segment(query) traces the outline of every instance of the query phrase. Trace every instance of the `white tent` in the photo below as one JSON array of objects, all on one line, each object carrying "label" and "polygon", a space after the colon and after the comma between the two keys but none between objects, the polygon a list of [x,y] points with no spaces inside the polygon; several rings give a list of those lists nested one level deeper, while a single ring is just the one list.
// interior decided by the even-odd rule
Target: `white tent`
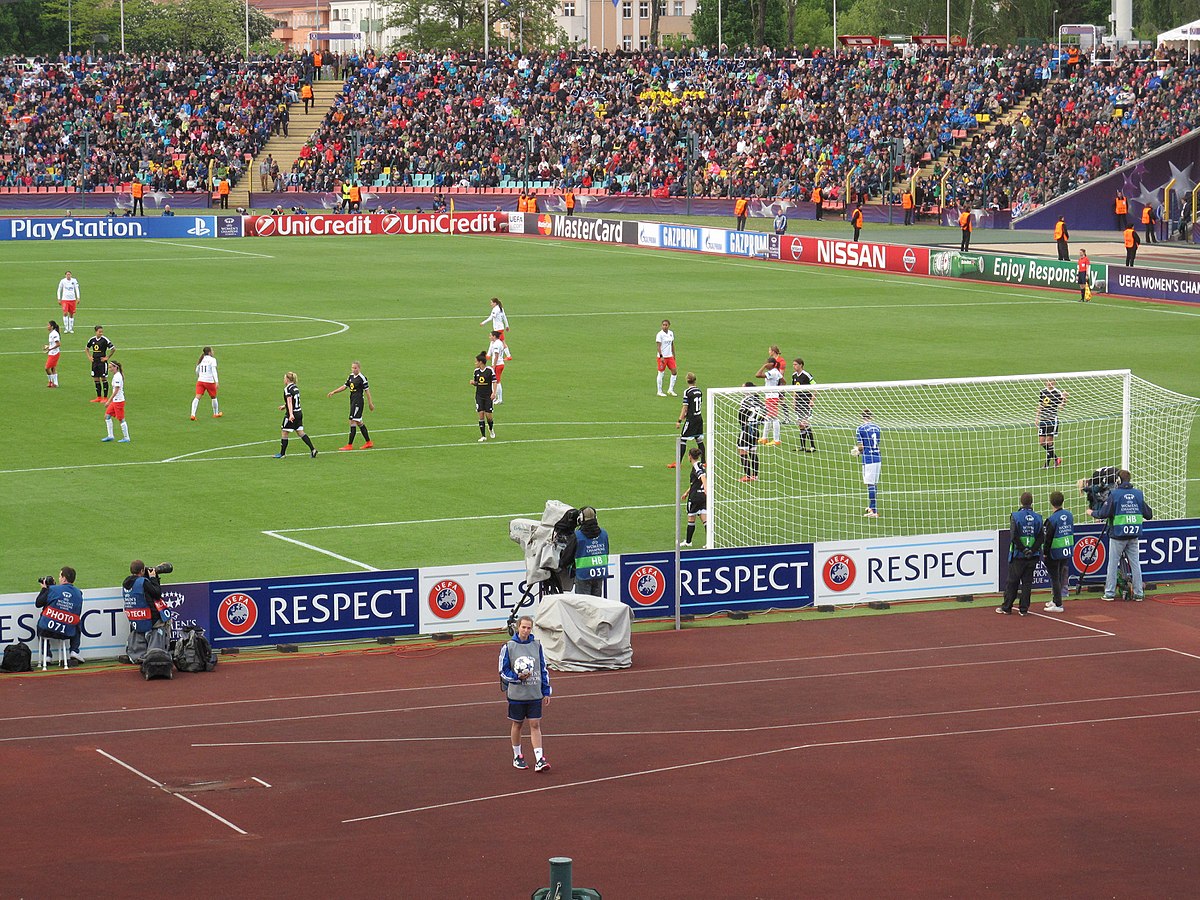
[{"label": "white tent", "polygon": [[1200,52],[1200,19],[1157,35],[1157,46],[1175,49],[1186,49],[1190,60],[1194,47]]}]

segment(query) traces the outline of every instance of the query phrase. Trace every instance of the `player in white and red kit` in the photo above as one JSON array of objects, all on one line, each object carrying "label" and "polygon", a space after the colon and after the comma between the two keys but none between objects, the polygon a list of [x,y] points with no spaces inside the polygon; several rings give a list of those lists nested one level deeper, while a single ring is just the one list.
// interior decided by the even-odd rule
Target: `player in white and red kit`
[{"label": "player in white and red kit", "polygon": [[657,354],[657,395],[661,397],[668,396],[663,391],[663,380],[664,372],[669,370],[671,375],[668,392],[671,396],[677,396],[674,389],[677,378],[677,371],[674,353],[674,343],[675,337],[671,329],[669,320],[664,319],[661,324],[661,330],[656,334]]},{"label": "player in white and red kit", "polygon": [[128,427],[125,418],[125,397],[123,389],[123,368],[121,363],[116,361],[110,361],[109,365],[114,373],[111,378],[111,392],[105,411],[105,423],[107,431],[107,437],[101,438],[102,442],[114,442],[113,419],[120,421],[122,437],[118,442],[125,443],[130,442]]},{"label": "player in white and red kit", "polygon": [[45,365],[45,370],[48,380],[47,388],[58,388],[57,365],[60,357],[61,347],[61,336],[58,323],[50,319],[47,324],[48,334],[48,342],[43,348],[47,354],[47,359]]},{"label": "player in white and red kit", "polygon": [[[780,445],[780,395],[778,391],[768,390],[763,397],[766,415],[766,421],[762,436],[757,443]],[[755,377],[764,379],[765,385],[768,389],[778,387],[784,383],[784,377],[780,359],[772,353],[757,372]]]},{"label": "player in white and red kit", "polygon": [[78,280],[73,277],[72,273],[68,270],[58,284],[56,296],[63,313],[63,333],[74,333],[74,319],[78,301],[80,297],[80,286]]},{"label": "player in white and red kit", "polygon": [[219,409],[217,395],[219,382],[217,368],[217,363],[211,346],[205,346],[195,368],[197,377],[194,396],[191,407],[190,419],[195,422],[200,396],[207,395],[211,398],[212,418],[219,418],[223,416]]},{"label": "player in white and red kit", "polygon": [[495,404],[502,403],[503,390],[501,379],[506,362],[512,359],[509,349],[503,339],[503,332],[494,329],[491,333],[492,339],[487,350],[487,361],[494,371],[497,385]]},{"label": "player in white and red kit", "polygon": [[490,322],[492,331],[498,331],[503,339],[505,333],[510,327],[508,320],[501,301],[497,297],[493,297],[490,301],[491,307],[487,317],[483,321],[479,323],[481,326],[486,325]]}]

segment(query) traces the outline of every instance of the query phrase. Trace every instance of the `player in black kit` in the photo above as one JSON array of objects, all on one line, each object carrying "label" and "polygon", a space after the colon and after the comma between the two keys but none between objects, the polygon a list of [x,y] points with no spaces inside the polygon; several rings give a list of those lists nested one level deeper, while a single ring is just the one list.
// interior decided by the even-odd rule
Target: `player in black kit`
[{"label": "player in black kit", "polygon": [[345,383],[332,391],[328,392],[327,397],[332,397],[336,394],[349,389],[350,409],[349,415],[350,429],[347,444],[338,450],[342,451],[354,450],[354,442],[357,430],[361,429],[365,442],[362,449],[370,449],[374,446],[363,421],[364,399],[371,412],[375,409],[366,377],[362,374],[360,363],[354,360],[351,365],[351,373]]},{"label": "player in black kit", "polygon": [[[687,443],[689,439],[694,440],[702,458],[706,455],[703,430],[703,419],[702,415],[703,397],[702,391],[696,385],[697,377],[690,371],[686,376],[687,387],[684,393],[681,411],[677,420],[677,425],[683,425],[679,439],[679,462],[682,462],[687,451]],[[676,468],[676,462],[669,463],[667,468]]]},{"label": "player in black kit", "polygon": [[[795,449],[815,453],[816,449],[811,424],[813,393],[809,391],[798,391],[795,395],[795,414],[799,432],[800,446]],[[793,361],[793,372],[791,378],[791,385],[809,385],[814,383],[815,379],[804,368],[804,360],[796,357]]]},{"label": "player in black kit", "polygon": [[286,413],[281,425],[281,443],[280,452],[273,457],[279,459],[284,457],[286,453],[290,434],[295,431],[308,447],[312,458],[316,457],[319,453],[303,429],[303,417],[297,378],[295,372],[287,372],[285,378],[284,403],[278,408]]},{"label": "player in black kit", "polygon": [[701,459],[701,451],[697,448],[692,448],[688,453],[691,466],[689,488],[680,499],[687,499],[687,526],[685,539],[679,546],[690,547],[695,531],[695,521],[697,517],[707,526],[707,481],[705,464]]},{"label": "player in black kit", "polygon": [[1053,379],[1048,379],[1037,398],[1036,420],[1040,445],[1047,455],[1042,468],[1061,466],[1061,457],[1055,453],[1055,438],[1059,430],[1059,411],[1066,401],[1068,395],[1066,391],[1059,391]]},{"label": "player in black kit", "polygon": [[96,325],[94,329],[95,335],[86,342],[85,351],[90,358],[92,376],[95,384],[96,396],[91,402],[102,402],[109,395],[108,362],[115,351],[115,345],[103,334],[103,326]]},{"label": "player in black kit", "polygon": [[489,436],[495,439],[493,411],[497,384],[494,371],[487,363],[486,353],[480,353],[475,357],[476,365],[471,382],[475,389],[475,403],[478,414],[478,425],[481,436],[477,442],[486,442]]},{"label": "player in black kit", "polygon": [[[758,441],[762,422],[766,414],[763,398],[758,393],[746,393],[738,409],[739,433],[736,444],[743,468],[744,474],[739,480],[743,482],[756,481],[759,472]],[[755,387],[754,382],[746,381],[744,387],[751,388]]]}]

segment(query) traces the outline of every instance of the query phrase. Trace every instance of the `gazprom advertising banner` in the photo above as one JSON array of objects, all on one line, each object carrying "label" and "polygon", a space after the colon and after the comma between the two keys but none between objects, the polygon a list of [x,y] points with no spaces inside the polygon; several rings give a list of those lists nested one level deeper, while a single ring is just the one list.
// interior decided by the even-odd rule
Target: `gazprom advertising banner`
[{"label": "gazprom advertising banner", "polygon": [[952,534],[882,538],[851,541],[821,542],[814,545],[815,593],[816,604],[848,604],[882,600],[898,601],[966,594],[994,592],[998,590],[1003,566],[999,535],[995,530]]},{"label": "gazprom advertising banner", "polygon": [[[930,254],[930,274],[941,276],[1008,284],[1078,290],[1077,262],[1031,257],[955,251],[935,251]],[[1108,265],[1104,263],[1091,263],[1088,283],[1094,291],[1107,290]]]},{"label": "gazprom advertising banner", "polygon": [[218,218],[225,220],[239,217],[195,216],[178,215],[173,217],[154,217],[10,218],[0,219],[0,240],[38,240],[53,241],[79,239],[165,238],[212,238],[230,235],[231,226],[223,224],[218,230]]},{"label": "gazprom advertising banner", "polygon": [[[681,556],[681,611],[701,615],[723,610],[776,608],[789,609],[811,606],[813,602],[813,547],[810,543],[759,548],[686,551]],[[672,615],[674,610],[674,553],[622,554],[620,561],[621,600],[633,608],[635,617],[660,617]]]},{"label": "gazprom advertising banner", "polygon": [[418,602],[419,573],[415,568],[392,571],[252,579],[211,583],[209,587],[211,621],[210,638],[214,646],[255,645],[371,638],[379,636],[408,636],[420,633]]}]

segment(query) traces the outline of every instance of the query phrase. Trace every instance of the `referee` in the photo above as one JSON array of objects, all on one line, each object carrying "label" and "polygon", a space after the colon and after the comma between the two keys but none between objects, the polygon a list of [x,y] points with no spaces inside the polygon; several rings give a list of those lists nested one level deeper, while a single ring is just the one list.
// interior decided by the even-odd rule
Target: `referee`
[{"label": "referee", "polygon": [[371,412],[375,409],[371,395],[368,381],[362,373],[359,360],[351,363],[351,372],[344,384],[326,394],[331,398],[336,394],[348,389],[350,402],[349,416],[350,430],[347,444],[339,448],[340,451],[355,450],[354,443],[357,431],[361,429],[365,442],[362,449],[370,449],[374,446],[363,421],[364,399]]}]

